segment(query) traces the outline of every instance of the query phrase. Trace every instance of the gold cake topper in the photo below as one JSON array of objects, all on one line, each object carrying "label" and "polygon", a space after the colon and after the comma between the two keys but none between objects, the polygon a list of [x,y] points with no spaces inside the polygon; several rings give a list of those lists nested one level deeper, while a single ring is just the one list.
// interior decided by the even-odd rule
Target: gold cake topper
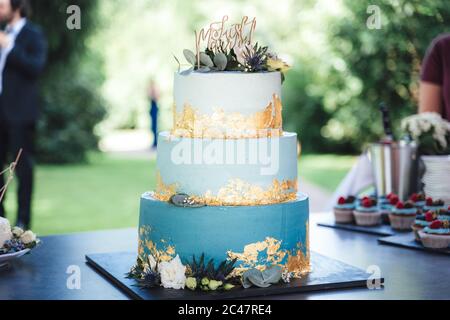
[{"label": "gold cake topper", "polygon": [[237,46],[250,45],[252,44],[253,34],[256,28],[256,18],[250,19],[246,16],[243,17],[240,23],[233,24],[228,28],[225,26],[229,18],[226,14],[221,21],[211,23],[208,29],[202,28],[199,32],[195,32],[196,50],[198,67],[200,67],[200,48],[202,44],[206,42],[206,47],[210,50],[215,52],[218,50],[222,50],[227,51],[232,49]]}]

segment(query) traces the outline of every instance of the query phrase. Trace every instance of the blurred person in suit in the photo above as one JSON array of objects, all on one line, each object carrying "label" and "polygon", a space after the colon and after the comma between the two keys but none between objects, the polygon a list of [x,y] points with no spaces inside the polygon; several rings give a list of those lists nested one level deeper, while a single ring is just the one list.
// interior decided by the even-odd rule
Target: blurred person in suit
[{"label": "blurred person in suit", "polygon": [[154,138],[153,142],[152,149],[156,149],[157,147],[158,131],[158,120],[159,106],[158,108],[159,99],[160,95],[159,90],[153,78],[150,82],[148,90],[148,98],[150,102],[150,108],[149,112],[151,120],[151,130],[153,134]]},{"label": "blurred person in suit", "polygon": [[[47,53],[47,44],[44,36],[40,28],[31,23],[28,19],[30,15],[30,5],[28,0],[0,0],[0,24],[5,27],[0,32],[0,170],[6,166],[8,162],[15,158],[20,149],[24,149],[16,170],[18,181],[18,208],[17,225],[24,228],[28,229],[31,222],[31,212],[33,181],[33,150],[35,130],[35,126],[38,119],[38,80],[45,66]],[[4,207],[0,203],[0,217],[5,215]],[[0,188],[5,184],[4,177],[0,177]]]}]

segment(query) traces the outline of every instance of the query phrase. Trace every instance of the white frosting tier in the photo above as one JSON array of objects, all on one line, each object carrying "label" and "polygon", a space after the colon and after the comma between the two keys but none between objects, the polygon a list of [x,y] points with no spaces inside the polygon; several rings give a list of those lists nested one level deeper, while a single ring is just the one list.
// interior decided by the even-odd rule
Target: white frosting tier
[{"label": "white frosting tier", "polygon": [[264,110],[272,101],[274,94],[281,97],[281,76],[279,72],[250,73],[236,72],[223,72],[205,73],[193,72],[187,75],[183,75],[179,73],[175,73],[174,95],[177,112],[182,112],[185,105],[187,104],[193,107],[203,114],[211,114],[214,108],[220,108],[229,113],[236,112],[247,115],[250,115]]},{"label": "white frosting tier", "polygon": [[[188,74],[176,73],[174,83],[174,134],[183,136],[208,137],[232,137],[237,138],[275,135],[267,132],[271,130],[282,134],[281,103],[281,74],[277,72],[247,73],[241,72],[219,72],[205,73],[193,72]],[[182,130],[189,132],[180,134]]]}]

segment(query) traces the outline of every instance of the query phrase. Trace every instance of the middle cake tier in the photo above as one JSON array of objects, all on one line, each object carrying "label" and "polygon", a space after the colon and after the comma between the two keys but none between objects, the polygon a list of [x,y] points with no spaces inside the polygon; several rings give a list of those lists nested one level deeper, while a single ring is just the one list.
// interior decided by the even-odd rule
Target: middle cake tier
[{"label": "middle cake tier", "polygon": [[159,134],[157,164],[157,187],[154,197],[162,201],[168,201],[174,194],[187,194],[197,202],[209,205],[226,205],[230,206],[247,205],[264,205],[284,202],[296,199],[297,193],[297,133],[283,133],[280,137],[264,138],[216,139],[182,138],[174,136],[167,132]]}]

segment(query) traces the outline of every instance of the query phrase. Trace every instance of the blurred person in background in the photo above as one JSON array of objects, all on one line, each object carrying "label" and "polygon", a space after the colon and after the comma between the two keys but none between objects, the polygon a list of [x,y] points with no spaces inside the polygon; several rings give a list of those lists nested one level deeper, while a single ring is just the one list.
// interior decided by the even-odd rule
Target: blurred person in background
[{"label": "blurred person in background", "polygon": [[154,136],[153,145],[152,144],[152,149],[156,149],[157,145],[158,131],[158,109],[159,111],[158,104],[160,95],[159,92],[158,88],[156,85],[155,81],[152,79],[150,82],[148,90],[148,98],[150,102],[150,110],[149,110],[151,121],[151,130]]},{"label": "blurred person in background", "polygon": [[450,120],[450,34],[446,34],[440,36],[433,41],[427,53],[422,65],[419,107],[419,112],[435,112],[441,114],[444,119]]},{"label": "blurred person in background", "polygon": [[[45,38],[40,29],[29,21],[30,7],[28,0],[0,0],[0,22],[3,27],[0,35],[0,170],[6,166],[8,162],[15,158],[20,149],[24,149],[16,169],[16,173],[18,180],[18,208],[17,225],[26,229],[31,225],[31,209],[33,182],[33,143],[36,123],[38,118],[38,79],[46,64],[47,46]],[[4,207],[0,203],[0,217],[5,215]],[[5,183],[4,178],[0,176],[0,188]]]}]

